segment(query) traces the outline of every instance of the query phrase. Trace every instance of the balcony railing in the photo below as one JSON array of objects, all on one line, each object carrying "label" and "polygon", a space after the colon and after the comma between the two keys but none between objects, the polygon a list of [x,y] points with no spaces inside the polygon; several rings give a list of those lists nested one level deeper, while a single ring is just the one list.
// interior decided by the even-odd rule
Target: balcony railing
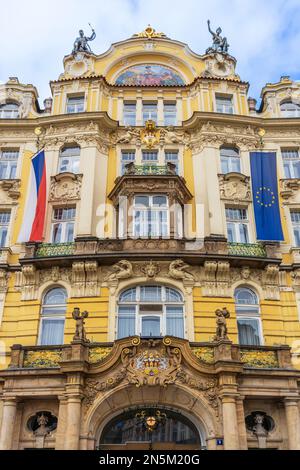
[{"label": "balcony railing", "polygon": [[228,254],[234,256],[256,257],[265,258],[267,257],[267,253],[265,247],[259,244],[228,243]]},{"label": "balcony railing", "polygon": [[69,243],[65,243],[53,244],[43,243],[38,246],[35,253],[35,257],[39,258],[48,257],[66,256],[75,254],[74,253],[75,245],[74,241]]},{"label": "balcony railing", "polygon": [[126,165],[125,166],[125,175],[144,175],[142,176],[149,175],[176,175],[176,166],[173,164],[168,162],[166,165],[159,166],[154,164],[135,165],[134,163],[130,163]]}]

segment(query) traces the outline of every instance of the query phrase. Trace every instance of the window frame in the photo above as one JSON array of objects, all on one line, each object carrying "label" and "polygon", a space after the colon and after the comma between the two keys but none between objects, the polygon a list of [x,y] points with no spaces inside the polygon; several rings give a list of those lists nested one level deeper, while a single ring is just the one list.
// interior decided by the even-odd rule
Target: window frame
[{"label": "window frame", "polygon": [[[80,172],[80,168],[81,150],[80,146],[76,145],[72,146],[65,146],[61,148],[59,152],[58,163],[58,169],[57,167],[58,174],[64,173],[68,173],[79,174]],[[74,149],[78,149],[78,155],[75,154],[75,152],[73,156],[72,154],[64,156],[62,152],[70,150],[76,150]],[[62,165],[62,160],[64,159],[69,160],[67,165]],[[78,165],[78,171],[73,171],[77,169],[73,167],[77,165],[76,164]],[[67,166],[67,169],[65,170],[62,169],[62,166]]]},{"label": "window frame", "polygon": [[[293,238],[293,247],[297,248],[300,247],[300,208],[290,208],[290,219],[292,228]],[[295,235],[295,228],[298,229],[299,235],[299,244],[297,244],[296,239],[297,238]],[[299,214],[299,222],[297,221],[293,221],[293,215],[294,213],[297,214],[295,213]]]},{"label": "window frame", "polygon": [[[125,173],[125,167],[126,165],[131,163],[135,163],[136,159],[136,150],[134,149],[121,149],[120,154],[120,174],[122,177]],[[132,159],[124,160],[123,161],[123,156],[125,156],[126,155],[130,155],[134,157]]]},{"label": "window frame", "polygon": [[[76,114],[81,113],[86,111],[85,106],[85,93],[81,94],[75,95],[67,95],[66,100],[66,114]],[[73,105],[75,110],[74,111],[70,111],[69,112],[68,107],[71,106],[69,102],[71,100],[76,100],[77,98],[77,100],[82,99],[82,108],[83,109],[78,111],[78,107],[81,106],[81,104],[74,103]]]},{"label": "window frame", "polygon": [[[251,242],[250,226],[249,213],[248,207],[238,207],[228,206],[228,204],[225,208],[225,216],[226,222],[227,238],[229,243],[233,243],[250,244]],[[242,219],[227,218],[227,211],[231,210],[235,211],[245,211],[246,215],[246,219]],[[241,238],[241,234],[239,228],[241,226],[246,226],[247,232],[247,241],[242,241]],[[234,228],[234,240],[229,240],[229,225],[232,225]]]},{"label": "window frame", "polygon": [[[48,288],[42,297],[42,301],[40,310],[39,325],[39,329],[37,341],[37,345],[42,346],[58,346],[64,343],[64,339],[66,319],[67,303],[68,299],[68,295],[67,291],[64,286],[59,285],[55,285]],[[58,319],[61,320],[63,319],[64,324],[62,333],[63,339],[63,343],[53,344],[47,344],[42,342],[43,330],[43,324],[45,320],[53,321]],[[57,289],[63,289],[65,293],[65,304],[46,304],[45,299],[50,292]],[[43,309],[48,306],[53,307],[64,308],[64,313],[60,312],[56,314],[47,314],[43,313]]]},{"label": "window frame", "polygon": [[[236,287],[234,294],[236,319],[237,321],[238,338],[239,344],[243,346],[264,346],[264,340],[262,323],[260,307],[259,297],[253,288],[243,285]],[[244,344],[240,342],[239,329],[239,320],[255,320],[257,323],[257,331],[258,335],[259,343],[258,345],[254,344]],[[248,291],[255,297],[256,301],[255,303],[238,303],[236,297],[238,291],[243,289]],[[255,312],[249,312],[245,311],[244,313],[238,310],[244,306],[258,310]]]},{"label": "window frame", "polygon": [[[238,148],[236,147],[229,147],[223,146],[221,147],[220,148],[220,157],[221,173],[225,175],[225,174],[232,173],[242,173],[242,164],[240,152]],[[234,167],[234,161],[238,161],[239,171],[237,171]],[[221,153],[227,150],[228,151],[232,151],[232,155],[226,155]],[[226,164],[228,168],[228,171],[224,172],[223,170],[225,165]],[[235,154],[233,153],[236,152]]]},{"label": "window frame", "polygon": [[[71,243],[74,241],[75,237],[75,233],[76,213],[76,206],[71,205],[73,206],[56,206],[52,207],[51,222],[50,239],[50,243],[54,244]],[[63,219],[59,220],[54,218],[55,212],[55,211],[60,210],[64,211],[65,210],[71,210],[69,209],[74,209],[74,216],[69,219]],[[54,239],[54,232],[55,226],[60,224],[62,226],[61,235],[61,240],[63,240],[64,241],[55,242]],[[73,236],[72,241],[67,241],[66,238],[67,232],[67,228],[68,224],[72,224],[73,226]]]},{"label": "window frame", "polygon": [[[13,102],[7,102],[0,105],[0,119],[19,119],[19,112],[20,104]],[[7,112],[13,114],[10,116],[5,116],[5,112],[6,114]],[[14,108],[12,109],[8,109],[9,106],[14,106]]]},{"label": "window frame", "polygon": [[[280,103],[280,113],[282,117],[287,118],[295,118],[300,117],[300,104],[294,102],[290,100],[285,100]],[[295,109],[291,110],[285,109],[282,108],[286,105],[293,105]],[[295,113],[291,114],[292,111],[295,111]]]},{"label": "window frame", "polygon": [[[2,178],[0,177],[0,180],[12,180],[16,179],[17,176],[18,164],[20,156],[20,149],[5,148],[1,148],[3,149],[0,149],[0,175],[1,177],[1,169],[2,163],[8,162],[7,163],[7,167],[5,171],[6,172],[5,177]],[[17,155],[15,159],[3,159],[3,154],[5,154],[6,153],[14,153]],[[14,168],[13,177],[12,176],[12,167]]]},{"label": "window frame", "polygon": [[[281,148],[281,153],[283,168],[284,174],[284,178],[287,179],[299,179],[300,177],[300,160],[299,149],[295,147],[293,148]],[[291,157],[293,156],[288,157],[288,156],[284,154],[288,152],[292,153],[293,152],[297,153],[297,157]],[[296,176],[297,169],[295,168],[298,163],[299,170],[298,168],[299,174],[298,172],[299,176]],[[287,174],[286,168],[288,168],[289,177]]]},{"label": "window frame", "polygon": [[[136,126],[137,118],[137,105],[136,101],[131,101],[133,102],[127,101],[123,101],[123,125],[126,126]],[[132,106],[132,110],[134,106],[134,112],[126,111],[126,106]],[[128,118],[129,116],[129,120],[127,121],[126,115]],[[131,119],[134,115],[134,119],[131,120]]]},{"label": "window frame", "polygon": [[[177,112],[178,114],[177,106],[177,102],[175,101],[164,101],[163,103],[163,107],[164,125],[167,126],[176,126],[177,124]],[[165,107],[172,106],[174,110],[172,114],[169,110],[168,112]],[[165,117],[170,113],[173,117],[173,121],[172,119],[169,123],[168,118]]]},{"label": "window frame", "polygon": [[[146,317],[160,317],[160,336],[165,336],[171,333],[167,333],[167,309],[170,307],[176,307],[181,308],[181,318],[182,322],[183,338],[186,338],[185,300],[181,291],[172,286],[153,284],[140,284],[131,288],[127,288],[120,293],[118,299],[117,304],[116,327],[115,333],[116,335],[116,339],[122,339],[119,336],[119,329],[120,307],[132,307],[132,310],[135,310],[134,317],[135,315],[135,331],[134,335],[142,336],[142,320]],[[153,301],[149,300],[143,300],[141,294],[141,288],[160,288],[161,295],[160,296],[160,300],[154,299]],[[167,289],[170,289],[176,292],[180,296],[180,300],[177,301],[167,300]],[[127,301],[120,300],[122,295],[126,292],[133,289],[135,290],[135,300],[130,299]],[[141,311],[141,307],[157,307],[157,310],[149,311]],[[162,310],[159,312],[159,308]]]},{"label": "window frame", "polygon": [[[229,115],[235,114],[234,103],[234,99],[233,95],[227,94],[222,94],[216,93],[215,96],[215,108],[217,113],[224,114],[231,114]],[[222,106],[222,110],[220,110],[218,102],[218,100],[223,100],[224,102],[220,105]],[[230,106],[229,106],[225,104],[225,100],[230,100]],[[228,109],[227,108],[231,110],[229,111],[224,111],[224,109]]]},{"label": "window frame", "polygon": [[[132,222],[133,234],[133,238],[155,239],[166,238],[170,238],[170,210],[169,199],[168,195],[164,194],[144,194],[135,194],[133,198]],[[165,212],[167,216],[165,224],[168,232],[164,235],[149,235],[149,231],[147,235],[137,235],[136,222],[136,212],[138,211],[148,212],[147,222],[148,220],[148,228],[149,230],[149,225],[153,226],[153,224],[158,225],[159,221],[154,222],[151,215],[149,220],[149,212],[154,213]],[[148,206],[144,206],[145,209],[136,207],[136,197],[147,197],[149,202]],[[166,204],[163,208],[157,207],[157,210],[153,200],[156,197],[164,197],[166,200]],[[161,232],[160,228],[157,232]],[[139,225],[142,225],[141,221]],[[149,222],[152,222],[150,225]]]},{"label": "window frame", "polygon": [[[179,175],[180,173],[180,161],[179,150],[177,149],[165,149],[164,152],[164,158],[166,166],[168,164],[166,163],[171,163],[175,164],[176,168],[175,169],[176,174]],[[177,157],[178,158],[169,160],[167,157],[167,154],[170,154],[177,155]]]},{"label": "window frame", "polygon": [[[0,220],[0,249],[7,248],[9,245],[9,235],[10,225],[12,217],[12,213],[11,209],[0,208],[0,219],[1,219],[2,214],[9,214],[9,219],[7,222],[3,222]],[[2,243],[2,228],[5,228],[6,226],[6,230],[4,243]]]},{"label": "window frame", "polygon": [[[148,101],[143,101],[142,104],[142,125],[145,126],[146,121],[150,120],[154,121],[157,126],[158,120],[158,102],[156,101],[152,101],[146,102]],[[146,107],[151,107],[155,108],[154,114],[155,118],[154,119],[152,115],[151,117],[151,111],[147,113],[146,113],[145,108],[148,108]],[[148,114],[148,117],[145,116]]]}]

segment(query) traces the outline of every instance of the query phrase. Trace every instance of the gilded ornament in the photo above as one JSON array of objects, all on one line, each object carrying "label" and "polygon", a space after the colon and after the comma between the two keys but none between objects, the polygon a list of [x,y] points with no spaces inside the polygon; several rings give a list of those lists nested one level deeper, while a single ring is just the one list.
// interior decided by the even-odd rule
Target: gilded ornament
[{"label": "gilded ornament", "polygon": [[195,356],[202,362],[206,363],[207,364],[213,364],[214,362],[214,348],[212,347],[199,347],[197,348],[192,348],[192,351]]},{"label": "gilded ornament", "polygon": [[59,367],[59,363],[62,358],[62,350],[39,350],[37,351],[25,351],[24,357],[23,368],[46,368]]},{"label": "gilded ornament", "polygon": [[149,24],[145,30],[139,33],[134,34],[133,37],[144,38],[150,39],[153,38],[165,38],[167,37],[166,34],[165,34],[161,32],[156,32],[156,30]]},{"label": "gilded ornament", "polygon": [[241,357],[241,361],[245,366],[257,368],[278,368],[279,366],[277,355],[275,351],[266,351],[256,350],[242,349],[240,353]]},{"label": "gilded ornament", "polygon": [[97,347],[95,348],[90,348],[89,351],[89,362],[93,364],[96,363],[100,362],[105,358],[108,356],[112,349],[111,347]]}]

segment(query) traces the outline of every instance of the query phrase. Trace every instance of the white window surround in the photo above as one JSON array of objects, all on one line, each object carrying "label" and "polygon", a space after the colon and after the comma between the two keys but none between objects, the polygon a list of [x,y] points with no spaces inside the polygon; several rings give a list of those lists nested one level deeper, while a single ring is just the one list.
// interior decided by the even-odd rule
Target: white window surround
[{"label": "white window surround", "polygon": [[129,102],[124,101],[123,104],[123,113],[122,124],[125,126],[136,126],[137,115],[137,109],[136,102],[132,102],[128,101]]},{"label": "white window surround", "polygon": [[230,172],[242,173],[241,166],[242,163],[240,153],[238,149],[234,147],[221,147],[220,150],[220,155],[221,173],[223,174],[232,173]]},{"label": "white window surround", "polygon": [[10,223],[12,219],[11,209],[0,209],[0,248],[3,248],[9,246],[9,235]]},{"label": "white window surround", "polygon": [[235,114],[235,103],[236,105],[234,98],[232,94],[221,94],[216,93],[215,96],[215,110],[217,113],[228,114]]},{"label": "white window surround", "polygon": [[0,119],[18,119],[19,117],[19,104],[12,102],[6,102],[8,103],[1,104],[0,107]]},{"label": "white window surround", "polygon": [[66,114],[71,114],[84,112],[86,109],[86,102],[85,93],[79,93],[75,95],[70,94],[66,96],[66,100],[65,111]]},{"label": "white window surround", "polygon": [[[180,337],[185,337],[184,299],[180,291],[171,287],[160,285],[138,285],[122,291],[119,296],[118,305],[117,328],[117,337],[126,337],[120,330],[121,326],[125,331],[131,335],[142,335],[143,331],[143,327],[156,332],[155,336],[159,336],[172,335],[176,329],[175,323],[173,332],[170,322],[173,318],[176,324],[176,319],[179,320],[179,325],[177,321],[177,332]],[[148,319],[150,316],[153,320],[152,328],[147,325]],[[146,334],[146,336],[151,336],[151,334]]]},{"label": "white window surround", "polygon": [[290,217],[292,230],[293,236],[293,246],[296,247],[300,247],[300,209],[298,208],[292,208],[294,209],[290,209]]},{"label": "white window surround", "polygon": [[281,103],[280,104],[280,112],[282,117],[289,118],[300,117],[300,104],[289,101],[286,100]]}]

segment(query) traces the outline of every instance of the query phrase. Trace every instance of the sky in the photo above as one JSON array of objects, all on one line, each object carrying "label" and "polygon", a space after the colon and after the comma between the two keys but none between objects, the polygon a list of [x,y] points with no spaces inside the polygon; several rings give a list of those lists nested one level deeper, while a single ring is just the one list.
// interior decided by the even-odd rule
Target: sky
[{"label": "sky", "polygon": [[207,27],[207,19],[211,19],[211,25],[214,30],[220,25],[230,45],[229,53],[237,59],[237,72],[242,80],[251,82],[249,95],[259,100],[262,87],[267,83],[279,81],[281,75],[289,75],[295,80],[300,79],[300,0],[130,0],[0,0],[0,19],[1,31],[0,58],[0,82],[4,84],[11,76],[17,76],[22,83],[31,83],[38,88],[40,105],[46,97],[51,96],[49,82],[56,79],[63,70],[63,57],[70,53],[79,29],[84,29],[86,34],[90,35],[90,22],[98,35],[91,45],[93,53],[100,54],[106,51],[112,43],[127,39],[137,32],[143,31],[149,22],[158,31],[164,32],[168,37],[187,43],[194,52],[202,55],[212,42]]}]

